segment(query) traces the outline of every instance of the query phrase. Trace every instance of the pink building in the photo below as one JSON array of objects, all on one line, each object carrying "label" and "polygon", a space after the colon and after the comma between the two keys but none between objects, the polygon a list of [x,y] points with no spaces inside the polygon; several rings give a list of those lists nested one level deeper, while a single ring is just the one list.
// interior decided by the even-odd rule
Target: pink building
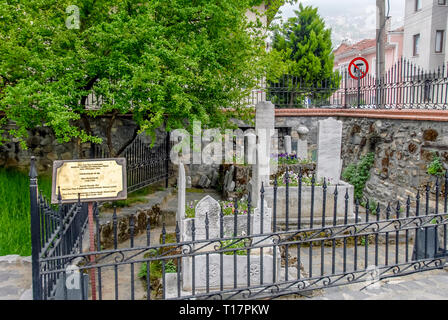
[{"label": "pink building", "polygon": [[[363,57],[369,62],[369,75],[375,77],[376,53],[376,39],[365,39],[352,45],[348,44],[347,42],[343,42],[337,49],[333,51],[335,57],[334,62],[334,70],[339,70],[341,73],[346,71],[351,60],[357,57]],[[400,27],[398,29],[386,32],[387,38],[385,49],[385,53],[386,73],[403,55],[403,42],[404,28]]]},{"label": "pink building", "polygon": [[[333,94],[330,99],[332,104],[344,106],[356,106],[357,104],[372,107],[378,103],[377,96],[378,92],[375,87],[376,69],[376,39],[365,39],[354,44],[350,44],[346,42],[342,42],[340,46],[334,51],[334,71],[338,71],[343,78],[340,89]],[[386,24],[386,36],[385,57],[386,81],[391,79],[390,75],[394,72],[387,73],[403,56],[403,48],[404,28],[402,27],[391,31]],[[367,76],[360,81],[354,80],[348,75],[348,67],[351,61],[358,57],[362,57],[366,59],[369,65],[369,70]],[[398,93],[393,96],[394,103],[398,103],[402,100],[401,93]],[[391,103],[391,97],[384,97],[385,101]],[[385,91],[382,91],[382,95],[389,93]]]}]

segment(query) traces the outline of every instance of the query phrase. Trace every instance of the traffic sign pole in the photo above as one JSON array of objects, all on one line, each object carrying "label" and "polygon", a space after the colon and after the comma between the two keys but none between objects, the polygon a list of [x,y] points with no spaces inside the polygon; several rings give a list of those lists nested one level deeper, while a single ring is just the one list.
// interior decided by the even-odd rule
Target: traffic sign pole
[{"label": "traffic sign pole", "polygon": [[[360,82],[367,74],[369,70],[369,65],[366,59],[361,57],[357,57],[350,62],[348,69],[350,76],[355,80],[357,80],[357,107],[360,108],[361,102]],[[364,72],[361,68],[365,68]]]}]

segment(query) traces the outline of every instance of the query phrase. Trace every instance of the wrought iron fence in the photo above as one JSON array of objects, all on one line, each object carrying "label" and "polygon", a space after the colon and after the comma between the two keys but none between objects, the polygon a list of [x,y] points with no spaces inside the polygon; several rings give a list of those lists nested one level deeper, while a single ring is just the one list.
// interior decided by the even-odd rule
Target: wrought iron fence
[{"label": "wrought iron fence", "polygon": [[50,262],[42,262],[42,259],[78,254],[82,252],[82,241],[83,233],[87,224],[88,213],[87,206],[79,202],[75,204],[62,204],[60,201],[58,206],[51,205],[49,201],[38,191],[37,180],[37,172],[35,164],[35,158],[31,158],[30,179],[31,219],[32,259],[33,285],[33,296],[48,299],[54,297],[58,287],[65,288],[65,282],[64,278],[65,274],[54,273],[41,277],[37,276],[41,270],[45,272],[53,270],[64,269],[71,262],[67,259],[59,258]]},{"label": "wrought iron fence", "polygon": [[424,70],[407,59],[401,58],[387,71],[383,79],[379,79],[369,73],[361,80],[352,79],[346,70],[331,77],[315,81],[308,81],[292,75],[286,75],[275,81],[260,80],[258,88],[254,89],[248,99],[247,103],[254,105],[258,102],[268,100],[273,102],[277,108],[350,108],[387,109],[436,109],[445,110],[448,106],[448,63],[431,71]]},{"label": "wrought iron fence", "polygon": [[[275,179],[272,187],[262,187],[259,194],[261,208],[254,208],[249,194],[247,205],[235,200],[232,211],[228,216],[221,205],[219,212],[196,212],[196,216],[177,222],[173,233],[169,232],[164,223],[161,229],[155,228],[146,220],[146,235],[137,238],[134,226],[145,222],[131,215],[129,226],[129,246],[118,246],[119,230],[116,213],[112,216],[114,245],[112,249],[102,248],[97,236],[97,251],[73,254],[65,251],[58,255],[40,257],[33,277],[35,285],[45,285],[46,279],[61,278],[66,271],[62,265],[80,259],[78,266],[81,273],[94,271],[96,275],[95,294],[99,299],[245,299],[274,298],[290,294],[306,295],[311,290],[361,282],[365,282],[366,286],[382,279],[435,269],[443,268],[446,259],[447,235],[448,173],[444,178],[444,189],[438,179],[413,199],[409,195],[406,202],[390,204],[383,210],[378,206],[372,210],[370,204],[364,209],[352,198],[350,189],[340,185],[331,186],[325,180],[318,184],[314,177],[306,178],[300,173],[292,178],[287,172],[282,184]],[[96,232],[101,232],[96,211]],[[45,294],[35,297],[45,299]],[[265,206],[271,201],[272,208]],[[348,209],[353,205],[353,213]],[[89,260],[93,254],[95,261]]]},{"label": "wrought iron fence", "polygon": [[[165,180],[166,187],[168,187],[168,179],[173,175],[173,168],[169,157],[171,148],[173,144],[170,139],[168,132],[163,143],[153,146],[150,143],[143,141],[139,136],[118,156],[126,158],[127,178],[127,189],[128,193],[133,192],[152,184],[156,182]],[[91,153],[93,158],[109,158],[110,154],[107,149],[100,145],[92,145],[92,149]]]}]

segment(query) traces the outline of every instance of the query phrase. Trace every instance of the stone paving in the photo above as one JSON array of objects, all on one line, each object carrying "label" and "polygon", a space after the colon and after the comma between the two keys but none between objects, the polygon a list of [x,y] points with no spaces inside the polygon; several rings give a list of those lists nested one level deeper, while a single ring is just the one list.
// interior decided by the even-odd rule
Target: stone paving
[{"label": "stone paving", "polygon": [[[404,276],[389,278],[376,282],[368,281],[317,290],[306,293],[305,296],[291,295],[278,298],[283,300],[300,299],[323,300],[424,300],[430,299],[448,300],[448,268],[440,269],[420,272]],[[335,273],[343,272],[344,252],[340,246],[335,249],[334,260],[331,247],[324,247],[323,268],[321,262],[321,247],[312,247],[310,260],[310,247],[300,248],[300,259],[307,275],[318,276],[322,274],[327,275],[332,273],[333,259],[335,263]],[[366,251],[364,246],[358,246],[356,264],[358,271],[373,266],[376,258],[376,253],[374,245],[369,245]],[[390,264],[406,262],[406,244],[399,244],[398,251],[398,258],[395,254],[395,243],[388,247],[388,263]],[[355,246],[346,247],[345,259],[346,263],[346,272],[355,271]],[[381,244],[378,248],[378,265],[384,265],[386,260],[386,246]],[[291,258],[297,257],[297,247],[288,250]],[[408,259],[412,257],[412,244],[408,248]],[[365,259],[367,252],[367,264]]]},{"label": "stone paving", "polygon": [[400,277],[385,279],[366,287],[366,283],[359,283],[336,287],[320,290],[316,290],[311,293],[307,293],[307,297],[292,295],[282,297],[278,300],[294,300],[298,299],[315,300],[448,300],[448,273],[446,269],[441,269],[422,272]]},{"label": "stone paving", "polygon": [[31,274],[31,257],[21,257],[18,255],[0,256],[0,300],[27,300],[32,298],[31,283],[32,283]]}]

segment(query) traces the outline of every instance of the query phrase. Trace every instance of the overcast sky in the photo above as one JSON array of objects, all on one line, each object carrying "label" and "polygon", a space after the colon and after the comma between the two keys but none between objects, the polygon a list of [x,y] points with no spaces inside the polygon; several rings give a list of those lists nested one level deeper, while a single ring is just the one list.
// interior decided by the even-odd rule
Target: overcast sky
[{"label": "overcast sky", "polygon": [[[353,41],[359,41],[366,38],[375,38],[376,22],[376,0],[298,0],[305,5],[310,5],[318,8],[318,12],[325,20],[327,27],[332,28],[332,37],[333,47],[336,48],[340,43],[342,39],[347,38]],[[392,28],[397,28],[403,25],[404,9],[405,0],[390,0],[390,12],[389,14],[392,18]],[[295,15],[293,11],[298,9],[298,3],[294,5],[286,5],[280,8],[281,16],[284,20]],[[387,12],[387,0],[386,1],[386,14]]]}]

